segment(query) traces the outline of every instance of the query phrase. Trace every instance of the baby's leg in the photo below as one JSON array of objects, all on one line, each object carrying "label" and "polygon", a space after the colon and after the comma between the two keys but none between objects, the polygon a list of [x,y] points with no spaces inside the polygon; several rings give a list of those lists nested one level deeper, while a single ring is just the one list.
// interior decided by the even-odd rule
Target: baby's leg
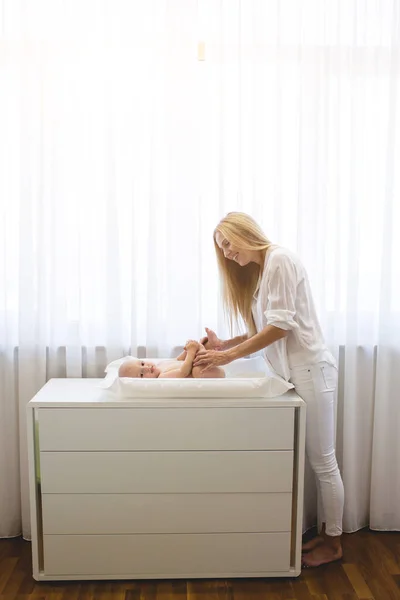
[{"label": "baby's leg", "polygon": [[225,374],[224,370],[220,367],[213,367],[207,370],[202,373],[201,371],[203,367],[194,367],[192,370],[192,374],[193,378],[225,378]]},{"label": "baby's leg", "polygon": [[[207,370],[202,373],[203,367],[192,367],[192,374],[193,378],[225,378],[225,374],[224,370],[220,367],[213,367]],[[198,351],[206,349],[201,343]]]},{"label": "baby's leg", "polygon": [[[199,340],[200,347],[199,350],[205,350],[212,349],[209,344],[208,339],[209,338],[205,338],[206,342],[205,340],[204,346]],[[183,350],[181,354],[175,358],[177,359],[175,360],[184,361],[186,358],[186,354],[187,356],[186,350]]]},{"label": "baby's leg", "polygon": [[[184,361],[186,359],[187,353],[185,349],[184,349],[180,355],[176,357],[176,360],[180,361]],[[205,348],[199,341],[200,346],[199,350],[204,350]]]},{"label": "baby's leg", "polygon": [[199,342],[202,346],[204,348],[207,350],[213,349],[210,345],[210,344],[207,337],[206,338],[202,338],[203,340],[203,344],[202,344],[200,339]]},{"label": "baby's leg", "polygon": [[[223,369],[219,367],[214,367],[209,369],[203,373],[201,373],[202,367],[193,367],[190,377],[197,378],[225,378],[225,373]],[[180,361],[184,361],[186,357],[186,349],[175,359]],[[198,351],[205,350],[207,346],[202,345],[199,341],[199,347]]]}]

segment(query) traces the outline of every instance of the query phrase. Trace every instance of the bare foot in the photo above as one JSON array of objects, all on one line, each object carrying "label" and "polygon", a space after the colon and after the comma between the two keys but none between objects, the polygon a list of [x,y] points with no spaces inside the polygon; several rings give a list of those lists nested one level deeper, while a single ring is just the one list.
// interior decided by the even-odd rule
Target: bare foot
[{"label": "bare foot", "polygon": [[214,331],[207,328],[205,328],[207,334],[207,338],[202,338],[200,341],[204,346],[206,350],[210,349],[215,350],[222,350],[222,340],[219,339],[217,335]]},{"label": "bare foot", "polygon": [[317,567],[321,565],[339,560],[342,558],[343,554],[341,546],[335,548],[332,546],[324,543],[317,546],[310,552],[302,556],[302,567]]},{"label": "bare foot", "polygon": [[324,538],[320,535],[316,536],[306,543],[302,545],[302,552],[308,552],[312,550],[316,547],[324,543]]}]

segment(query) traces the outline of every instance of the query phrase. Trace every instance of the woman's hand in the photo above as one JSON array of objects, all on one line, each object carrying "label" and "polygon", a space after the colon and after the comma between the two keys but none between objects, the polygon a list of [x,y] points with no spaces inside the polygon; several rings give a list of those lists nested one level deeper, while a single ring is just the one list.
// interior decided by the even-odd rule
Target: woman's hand
[{"label": "woman's hand", "polygon": [[202,367],[202,372],[203,372],[213,367],[222,366],[230,363],[232,359],[228,351],[204,350],[200,350],[197,354],[193,363],[193,367]]},{"label": "woman's hand", "polygon": [[205,330],[207,334],[207,337],[203,337],[200,341],[200,343],[204,345],[207,343],[210,350],[211,349],[220,351],[223,350],[224,345],[224,341],[218,338],[217,334],[212,330],[206,327]]}]

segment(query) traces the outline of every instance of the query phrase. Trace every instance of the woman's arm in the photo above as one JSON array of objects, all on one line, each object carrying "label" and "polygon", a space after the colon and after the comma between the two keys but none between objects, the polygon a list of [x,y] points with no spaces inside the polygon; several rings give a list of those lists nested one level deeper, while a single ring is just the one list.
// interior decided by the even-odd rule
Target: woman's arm
[{"label": "woman's arm", "polygon": [[193,366],[202,366],[204,370],[213,367],[226,365],[233,361],[258,351],[268,346],[274,342],[284,337],[288,334],[287,330],[281,329],[272,325],[267,325],[262,331],[248,339],[228,350],[218,351],[211,350],[204,352],[199,352],[196,357]]},{"label": "woman's arm", "polygon": [[214,331],[206,327],[205,329],[208,337],[201,338],[200,343],[203,344],[206,350],[227,350],[239,344],[248,339],[248,333],[243,335],[237,336],[228,340],[221,340]]},{"label": "woman's arm", "polygon": [[239,359],[259,351],[276,341],[286,336],[289,332],[273,325],[268,325],[258,333],[227,351],[231,363],[231,361]]},{"label": "woman's arm", "polygon": [[[248,333],[238,336],[229,340],[220,340],[217,338],[219,343],[218,345],[218,349],[223,350],[227,350],[234,347],[248,339]],[[215,349],[214,345],[209,341],[207,337],[200,340],[200,344],[203,344],[206,350],[211,350]],[[183,350],[182,353],[177,356],[176,360],[180,361],[184,361],[186,357],[186,350]]]},{"label": "woman's arm", "polygon": [[246,333],[246,334],[234,337],[233,339],[223,341],[222,348],[223,351],[236,347],[244,342],[249,339],[250,339],[248,333]]}]

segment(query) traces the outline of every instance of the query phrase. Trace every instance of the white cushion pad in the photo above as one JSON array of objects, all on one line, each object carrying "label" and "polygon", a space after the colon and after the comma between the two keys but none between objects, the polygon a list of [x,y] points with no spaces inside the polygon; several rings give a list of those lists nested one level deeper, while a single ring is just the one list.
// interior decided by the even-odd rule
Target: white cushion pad
[{"label": "white cushion pad", "polygon": [[[100,385],[121,397],[130,398],[214,398],[222,397],[229,398],[257,397],[272,398],[281,395],[294,386],[269,371],[263,358],[259,356],[247,359],[240,359],[224,367],[226,378],[222,379],[202,379],[186,378],[180,379],[120,378],[117,373],[121,364],[132,357],[128,356],[110,363],[106,368],[106,376]],[[146,359],[158,363],[168,359]]]}]

